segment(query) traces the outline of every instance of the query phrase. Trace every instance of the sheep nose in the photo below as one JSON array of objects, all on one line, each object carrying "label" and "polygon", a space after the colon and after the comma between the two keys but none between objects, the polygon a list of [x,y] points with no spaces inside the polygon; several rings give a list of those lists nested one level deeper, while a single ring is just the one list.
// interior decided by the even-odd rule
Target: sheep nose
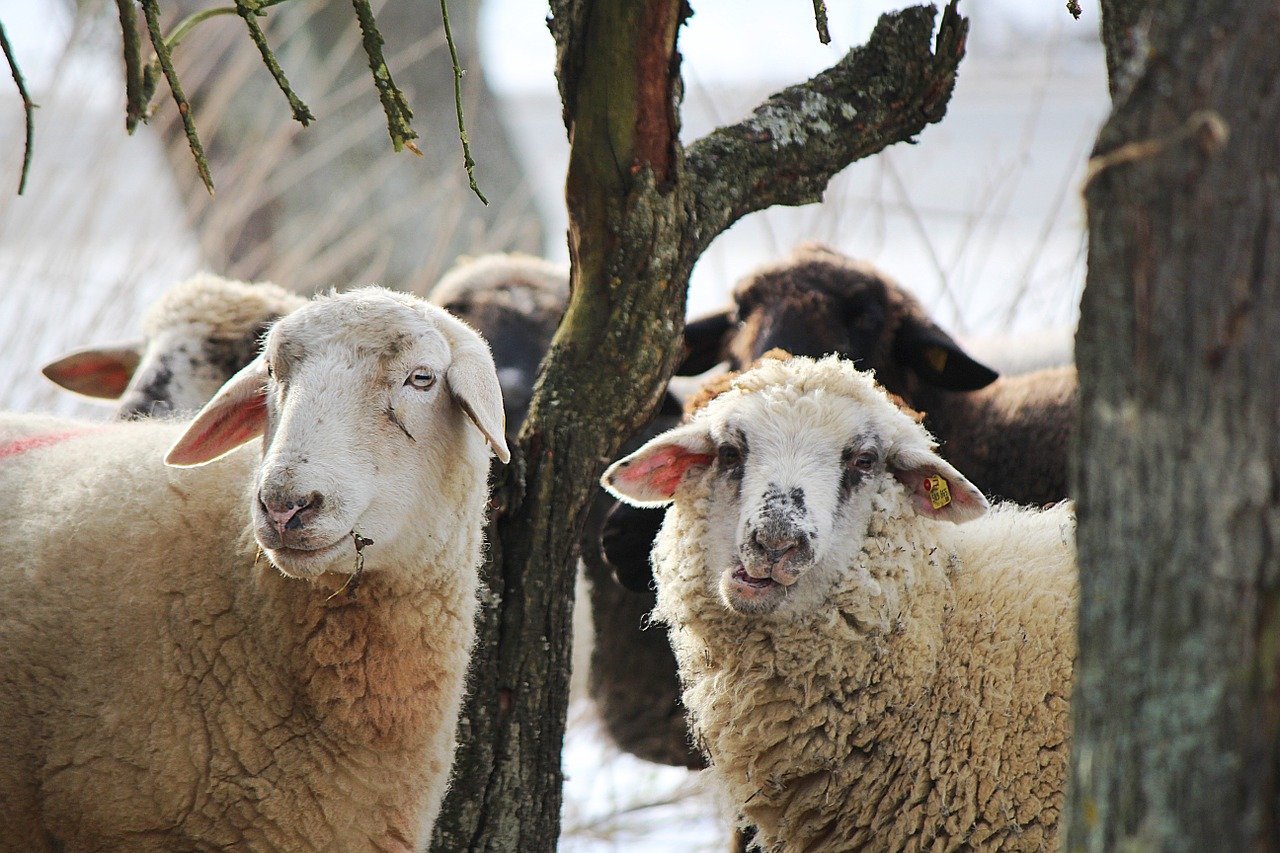
[{"label": "sheep nose", "polygon": [[786,534],[762,534],[761,530],[756,530],[752,537],[753,543],[766,557],[770,565],[776,565],[797,549],[799,543],[794,535]]},{"label": "sheep nose", "polygon": [[276,494],[260,493],[259,500],[274,527],[283,537],[285,530],[296,530],[313,518],[323,503],[323,496],[315,491],[299,497]]}]

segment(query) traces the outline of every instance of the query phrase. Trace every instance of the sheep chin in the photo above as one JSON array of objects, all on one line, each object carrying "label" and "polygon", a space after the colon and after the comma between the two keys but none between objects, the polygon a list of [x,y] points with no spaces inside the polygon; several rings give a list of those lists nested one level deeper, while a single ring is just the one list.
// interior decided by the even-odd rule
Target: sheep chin
[{"label": "sheep chin", "polygon": [[305,550],[282,547],[262,547],[263,552],[277,569],[287,577],[298,579],[307,579],[317,577],[332,569],[341,556],[351,547],[349,534],[340,538],[337,542],[319,549]]}]

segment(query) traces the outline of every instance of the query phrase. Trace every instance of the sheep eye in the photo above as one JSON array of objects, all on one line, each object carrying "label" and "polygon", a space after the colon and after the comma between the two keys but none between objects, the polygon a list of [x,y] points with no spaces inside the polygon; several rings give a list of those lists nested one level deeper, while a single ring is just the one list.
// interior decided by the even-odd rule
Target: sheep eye
[{"label": "sheep eye", "polygon": [[426,390],[431,388],[436,382],[436,375],[430,368],[420,367],[412,371],[404,384],[419,390]]},{"label": "sheep eye", "polygon": [[873,451],[867,450],[855,453],[853,450],[846,450],[843,455],[843,461],[846,466],[861,471],[867,471],[873,468],[877,460],[877,456]]},{"label": "sheep eye", "polygon": [[723,444],[718,447],[717,452],[717,457],[720,464],[726,467],[735,467],[741,463],[742,459],[741,451],[735,446],[730,444]]}]

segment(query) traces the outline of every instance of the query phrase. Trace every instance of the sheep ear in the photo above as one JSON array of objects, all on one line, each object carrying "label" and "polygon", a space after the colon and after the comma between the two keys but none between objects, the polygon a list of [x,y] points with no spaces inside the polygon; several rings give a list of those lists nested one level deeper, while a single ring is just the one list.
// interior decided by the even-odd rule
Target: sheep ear
[{"label": "sheep ear", "polygon": [[139,342],[121,344],[105,347],[89,347],[76,350],[42,367],[42,374],[56,384],[66,389],[86,396],[103,399],[119,399],[127,388],[140,361],[144,345]]},{"label": "sheep ear", "polygon": [[694,376],[702,374],[724,360],[723,355],[723,342],[726,335],[736,327],[736,312],[731,309],[726,311],[693,320],[686,324],[683,333],[684,354],[683,359],[675,369],[674,374],[682,376]]},{"label": "sheep ear", "polygon": [[184,433],[172,446],[165,458],[165,464],[175,467],[190,467],[202,465],[218,459],[264,433],[266,422],[266,384],[268,377],[265,361],[261,354],[224,384],[214,397],[197,414]]},{"label": "sheep ear", "polygon": [[492,354],[481,336],[464,323],[437,308],[444,319],[452,349],[452,362],[446,373],[446,381],[453,398],[483,435],[497,458],[506,465],[510,460],[510,452],[505,437],[505,415],[501,388]]},{"label": "sheep ear", "polygon": [[894,355],[898,361],[914,370],[925,381],[941,389],[956,391],[972,391],[985,387],[998,378],[998,373],[975,360],[962,350],[958,343],[931,321],[909,312],[903,319],[894,340]]},{"label": "sheep ear", "polygon": [[956,469],[932,451],[921,448],[904,448],[890,453],[889,466],[894,476],[906,486],[918,514],[936,519],[960,523],[976,518],[989,510],[989,503],[979,490]]},{"label": "sheep ear", "polygon": [[707,428],[696,423],[673,429],[656,437],[628,456],[612,464],[604,473],[601,482],[605,489],[625,503],[639,507],[657,507],[670,503],[676,490],[689,471],[705,469],[714,459],[713,448]]}]

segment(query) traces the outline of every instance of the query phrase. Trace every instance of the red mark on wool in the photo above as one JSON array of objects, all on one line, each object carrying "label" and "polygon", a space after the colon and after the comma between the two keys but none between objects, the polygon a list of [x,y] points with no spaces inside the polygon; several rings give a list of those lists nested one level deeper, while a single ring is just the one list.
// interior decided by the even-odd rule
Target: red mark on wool
[{"label": "red mark on wool", "polygon": [[0,443],[0,459],[20,455],[27,452],[56,444],[68,439],[86,434],[90,430],[74,430],[63,432],[29,436],[17,439],[4,443]]}]

